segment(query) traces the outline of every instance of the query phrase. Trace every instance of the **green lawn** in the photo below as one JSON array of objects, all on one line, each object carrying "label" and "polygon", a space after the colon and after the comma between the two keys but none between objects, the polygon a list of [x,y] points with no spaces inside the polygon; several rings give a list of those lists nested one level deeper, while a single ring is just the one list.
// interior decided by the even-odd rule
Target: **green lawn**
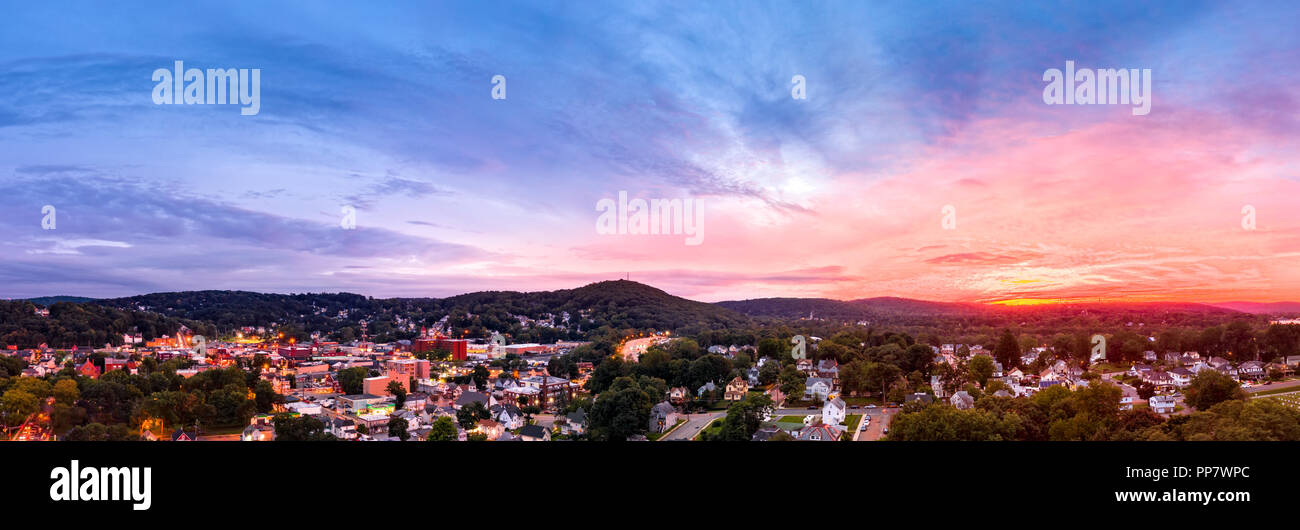
[{"label": "green lawn", "polygon": [[883,404],[879,397],[842,397],[848,406],[863,406],[873,404],[879,406]]},{"label": "green lawn", "polygon": [[847,428],[848,426],[847,432],[851,434],[852,433],[856,432],[858,425],[862,418],[862,415],[858,414],[851,414],[846,416],[845,421]]},{"label": "green lawn", "polygon": [[776,421],[779,423],[793,423],[803,425],[803,416],[801,415],[798,416],[794,415],[789,415],[778,417]]},{"label": "green lawn", "polygon": [[721,417],[712,421],[699,433],[692,438],[692,441],[698,441],[702,439],[707,432],[709,436],[716,436],[720,435],[722,427]]}]

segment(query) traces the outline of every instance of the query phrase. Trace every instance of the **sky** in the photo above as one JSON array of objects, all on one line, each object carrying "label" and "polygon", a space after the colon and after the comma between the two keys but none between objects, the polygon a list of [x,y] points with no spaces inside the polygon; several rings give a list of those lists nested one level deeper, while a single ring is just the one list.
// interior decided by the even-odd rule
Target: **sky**
[{"label": "sky", "polygon": [[[1004,2],[227,2],[6,3],[0,29],[0,298],[68,295],[111,297],[163,291],[235,289],[269,292],[354,292],[374,296],[444,296],[482,290],[548,290],[625,277],[703,302],[776,296],[850,298],[881,296],[977,302],[1300,300],[1300,33],[1295,2]],[[171,69],[177,60],[189,67],[260,69],[260,111],[245,117],[236,105],[162,105],[153,103],[155,69]],[[1151,112],[1135,116],[1132,105],[1048,105],[1044,99],[1046,70],[1076,67],[1151,70]],[[702,242],[688,246],[685,234],[601,234],[598,205],[624,191],[629,198],[693,200],[702,209]],[[505,76],[505,99],[493,99],[496,75]],[[355,209],[355,229],[345,228],[344,206]],[[793,98],[794,76],[802,76],[804,99]]]}]

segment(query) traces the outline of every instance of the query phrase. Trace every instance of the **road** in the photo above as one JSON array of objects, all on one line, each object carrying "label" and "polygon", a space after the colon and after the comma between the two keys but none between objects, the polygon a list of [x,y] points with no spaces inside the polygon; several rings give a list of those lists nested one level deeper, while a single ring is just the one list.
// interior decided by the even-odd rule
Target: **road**
[{"label": "road", "polygon": [[[859,434],[853,439],[856,441],[876,441],[884,436],[883,429],[888,427],[894,415],[898,412],[898,408],[887,408],[885,409],[877,408],[875,409],[864,409],[851,411],[854,413],[859,413],[871,416],[871,422],[866,428],[861,430]],[[865,416],[862,421],[865,422]]]},{"label": "road", "polygon": [[1254,393],[1279,389],[1296,387],[1295,390],[1300,390],[1300,379],[1277,382],[1267,385],[1258,385],[1245,389],[1249,393]]},{"label": "road", "polygon": [[715,412],[687,415],[687,422],[681,425],[660,440],[664,441],[689,441],[713,420],[721,418],[725,416],[725,412]]}]

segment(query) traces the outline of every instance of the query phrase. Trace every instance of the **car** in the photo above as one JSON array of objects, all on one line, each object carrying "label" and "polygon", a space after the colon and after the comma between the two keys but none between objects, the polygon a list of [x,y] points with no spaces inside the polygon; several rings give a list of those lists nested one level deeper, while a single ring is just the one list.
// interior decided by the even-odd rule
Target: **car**
[{"label": "car", "polygon": [[812,406],[808,406],[807,409],[810,410],[815,410],[818,408],[814,405]]},{"label": "car", "polygon": [[878,407],[874,404],[871,404],[867,405],[867,408],[876,408]]}]

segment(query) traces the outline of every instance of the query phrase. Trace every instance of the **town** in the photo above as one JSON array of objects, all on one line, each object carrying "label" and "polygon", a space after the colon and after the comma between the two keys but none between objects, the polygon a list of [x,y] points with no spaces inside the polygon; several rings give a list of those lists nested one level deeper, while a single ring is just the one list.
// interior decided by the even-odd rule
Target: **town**
[{"label": "town", "polygon": [[[81,440],[208,441],[776,441],[1197,439],[1204,435],[1245,439],[1295,439],[1300,436],[1300,354],[1271,355],[1297,346],[1300,322],[1274,319],[1257,335],[1243,319],[1201,332],[1168,330],[1145,336],[1126,329],[1113,335],[1110,360],[1092,359],[1086,336],[1057,335],[1049,343],[1005,329],[976,343],[941,342],[928,332],[924,343],[904,332],[879,332],[862,321],[830,322],[811,316],[748,329],[687,331],[604,326],[584,340],[511,343],[501,332],[540,324],[530,317],[510,317],[510,329],[490,330],[453,325],[479,321],[469,314],[431,320],[402,340],[372,341],[369,320],[360,320],[353,340],[331,340],[339,332],[306,334],[289,323],[235,327],[209,339],[184,324],[153,338],[130,330],[102,348],[5,345],[0,360],[0,410],[7,439],[22,441]],[[18,301],[6,303],[43,323],[108,308],[63,302],[47,307]],[[588,287],[605,294],[650,288],[621,280]],[[1245,411],[1268,418],[1261,430],[1232,430]],[[828,337],[790,333],[791,325],[831,331]],[[116,320],[158,318],[158,314],[132,310]],[[362,308],[331,312],[331,321],[341,321]],[[1172,347],[1186,344],[1210,345],[1212,353]],[[1251,344],[1253,352],[1232,351],[1236,344]],[[684,302],[662,293],[664,304]],[[409,329],[416,320],[396,316]]]}]

